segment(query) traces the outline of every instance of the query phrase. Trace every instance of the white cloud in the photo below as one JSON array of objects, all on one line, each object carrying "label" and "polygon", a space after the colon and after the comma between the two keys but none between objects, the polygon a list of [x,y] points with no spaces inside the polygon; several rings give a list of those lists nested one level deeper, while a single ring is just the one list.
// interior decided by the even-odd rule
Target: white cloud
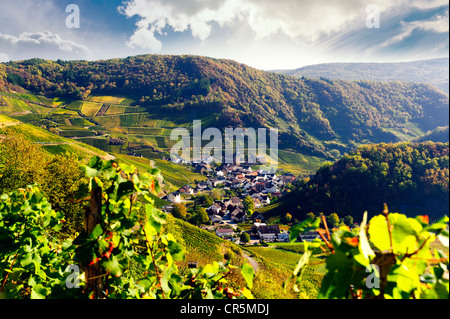
[{"label": "white cloud", "polygon": [[160,52],[161,48],[162,48],[162,44],[159,40],[155,38],[154,32],[146,28],[139,28],[130,38],[127,44],[130,48],[141,47],[141,48],[150,50],[150,53],[155,53]]},{"label": "white cloud", "polygon": [[26,59],[36,57],[52,59],[87,59],[92,55],[88,48],[73,41],[64,39],[60,35],[47,31],[42,32],[24,32],[17,36],[0,33],[0,50],[6,52],[5,54],[12,56],[16,59]]},{"label": "white cloud", "polygon": [[449,11],[445,11],[447,12],[443,15],[438,15],[434,16],[431,20],[420,20],[407,23],[410,27],[433,32],[440,33],[444,33],[449,32]]},{"label": "white cloud", "polygon": [[385,0],[344,0],[338,1],[320,0],[310,1],[288,0],[209,0],[131,0],[126,2],[119,8],[119,12],[129,17],[138,17],[137,27],[134,40],[130,42],[134,45],[148,46],[147,41],[152,41],[155,34],[162,34],[164,28],[170,27],[177,32],[191,31],[192,36],[204,41],[211,35],[213,23],[217,23],[220,26],[230,26],[237,23],[247,23],[255,39],[260,40],[281,34],[292,39],[299,39],[305,42],[314,42],[321,36],[335,33],[344,29],[347,24],[357,20],[364,22],[366,16],[365,9],[367,5],[376,2],[382,11],[392,6],[391,1]]},{"label": "white cloud", "polygon": [[437,33],[449,33],[449,14],[448,10],[442,15],[435,15],[432,19],[426,20],[419,20],[407,22],[401,21],[401,32],[394,36],[389,38],[379,45],[378,48],[382,47],[386,47],[393,44],[400,42],[407,38],[411,36],[414,31],[418,30],[422,30]]},{"label": "white cloud", "polygon": [[412,0],[414,1],[410,1],[412,6],[413,6],[420,9],[431,9],[449,5],[449,1],[447,0]]}]

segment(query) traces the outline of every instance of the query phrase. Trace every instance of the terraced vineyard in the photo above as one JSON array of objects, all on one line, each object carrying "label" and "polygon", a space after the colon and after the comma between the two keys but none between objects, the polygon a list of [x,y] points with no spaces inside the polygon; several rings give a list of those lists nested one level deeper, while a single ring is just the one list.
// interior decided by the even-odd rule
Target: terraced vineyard
[{"label": "terraced vineyard", "polygon": [[325,267],[325,261],[321,256],[311,257],[311,264],[305,270],[300,293],[294,293],[291,283],[289,283],[286,290],[283,289],[283,285],[293,271],[299,260],[303,251],[303,244],[291,244],[275,243],[276,246],[262,247],[246,247],[245,249],[251,253],[253,258],[259,263],[261,270],[257,275],[255,279],[255,289],[257,298],[285,299],[296,298],[315,299],[319,290],[321,282],[326,270]]},{"label": "terraced vineyard", "polygon": [[[25,123],[29,123],[44,128],[64,137],[78,140],[107,152],[118,154],[127,154],[132,153],[143,156],[149,159],[161,159],[162,155],[169,156],[170,149],[176,142],[169,139],[172,129],[180,127],[190,130],[194,119],[201,119],[203,129],[216,122],[220,114],[207,112],[167,112],[163,109],[150,106],[143,107],[136,104],[135,100],[129,98],[116,96],[91,96],[87,99],[82,101],[67,100],[58,98],[52,99],[31,94],[3,93],[0,97],[0,114],[7,114]],[[317,169],[323,163],[322,159],[287,151],[279,150],[279,168],[292,173],[305,176]],[[184,171],[180,173],[180,167],[173,167],[166,163],[158,163],[166,168],[167,180],[172,186],[181,186],[187,183],[191,183],[200,176],[193,178],[186,175]],[[116,138],[122,140],[121,144],[110,143],[110,138]],[[64,147],[52,145],[56,152],[64,152]],[[205,146],[210,141],[202,141]]]}]

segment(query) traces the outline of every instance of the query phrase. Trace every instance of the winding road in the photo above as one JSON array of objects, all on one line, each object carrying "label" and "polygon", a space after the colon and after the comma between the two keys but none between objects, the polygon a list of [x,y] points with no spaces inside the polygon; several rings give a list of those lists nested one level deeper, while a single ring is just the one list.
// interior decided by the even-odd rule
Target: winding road
[{"label": "winding road", "polygon": [[257,272],[259,267],[257,262],[251,257],[244,252],[243,253],[243,257],[247,259],[254,270],[255,275]]}]

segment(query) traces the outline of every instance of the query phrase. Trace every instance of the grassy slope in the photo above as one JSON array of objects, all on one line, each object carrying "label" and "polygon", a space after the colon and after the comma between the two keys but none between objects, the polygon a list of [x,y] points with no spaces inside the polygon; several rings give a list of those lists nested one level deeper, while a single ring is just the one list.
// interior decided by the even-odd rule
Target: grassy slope
[{"label": "grassy slope", "polygon": [[[221,262],[226,262],[225,253],[230,259],[232,265],[239,267],[246,261],[242,255],[242,250],[236,245],[228,241],[221,239],[214,234],[199,228],[179,219],[174,218],[169,214],[166,226],[166,230],[174,235],[177,240],[182,246],[185,252],[185,259],[178,263],[181,271],[186,271],[189,262],[198,262],[199,266],[201,267],[214,261]],[[227,279],[237,287],[241,287],[245,286],[245,282],[241,274],[239,269],[233,269]]]},{"label": "grassy slope", "polygon": [[260,265],[260,270],[255,279],[255,293],[257,298],[277,299],[293,299],[297,298],[308,299],[312,299],[316,298],[325,271],[324,264],[324,260],[317,258],[311,258],[311,263],[316,265],[308,266],[305,271],[301,286],[301,290],[300,295],[293,290],[292,282],[289,281],[285,291],[283,285],[290,276],[300,258],[303,251],[303,244],[292,244],[284,245],[284,243],[277,243],[268,247],[249,247],[245,248]]}]

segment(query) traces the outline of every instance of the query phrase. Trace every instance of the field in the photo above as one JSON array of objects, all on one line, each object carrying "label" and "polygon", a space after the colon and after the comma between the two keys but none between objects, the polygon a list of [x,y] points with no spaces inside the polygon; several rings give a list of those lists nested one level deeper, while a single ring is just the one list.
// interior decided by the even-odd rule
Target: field
[{"label": "field", "polygon": [[90,117],[94,117],[100,109],[102,105],[101,103],[93,102],[83,102],[82,106],[80,111],[86,116]]},{"label": "field", "polygon": [[312,172],[317,170],[324,162],[324,160],[320,158],[312,156],[309,156],[298,153],[290,152],[292,151],[278,150],[279,163],[278,168],[291,173],[297,176],[300,175],[308,175]]},{"label": "field", "polygon": [[[58,98],[49,98],[31,94],[7,93],[2,93],[0,97],[0,114],[8,114],[22,122],[32,124],[59,134],[60,138],[75,139],[78,143],[83,142],[83,148],[94,147],[103,151],[120,155],[135,153],[153,161],[163,172],[168,189],[175,190],[186,184],[193,184],[197,181],[206,179],[201,175],[193,173],[185,167],[161,160],[163,155],[168,156],[170,150],[177,141],[170,140],[171,131],[175,128],[185,128],[191,131],[193,120],[201,119],[203,130],[214,123],[220,114],[200,111],[190,112],[176,112],[157,107],[136,105],[136,101],[127,97],[113,96],[92,96],[82,101],[69,100]],[[318,168],[322,163],[321,159],[287,151],[279,150],[279,168],[296,175],[307,176]],[[57,141],[44,140],[38,142],[53,143],[45,145],[48,150],[58,153],[63,153],[73,146],[61,144]],[[109,138],[119,138],[125,141],[123,145],[115,145],[109,143]],[[204,141],[203,146],[210,142]]]},{"label": "field", "polygon": [[325,270],[325,260],[317,257],[312,257],[311,262],[312,266],[308,266],[305,270],[300,293],[295,293],[291,282],[284,291],[283,285],[294,269],[303,251],[303,244],[299,243],[292,244],[288,243],[275,243],[266,247],[255,247],[249,246],[244,248],[258,263],[260,268],[255,279],[255,294],[258,299],[294,299],[298,298],[307,299],[312,299],[316,298]]}]

